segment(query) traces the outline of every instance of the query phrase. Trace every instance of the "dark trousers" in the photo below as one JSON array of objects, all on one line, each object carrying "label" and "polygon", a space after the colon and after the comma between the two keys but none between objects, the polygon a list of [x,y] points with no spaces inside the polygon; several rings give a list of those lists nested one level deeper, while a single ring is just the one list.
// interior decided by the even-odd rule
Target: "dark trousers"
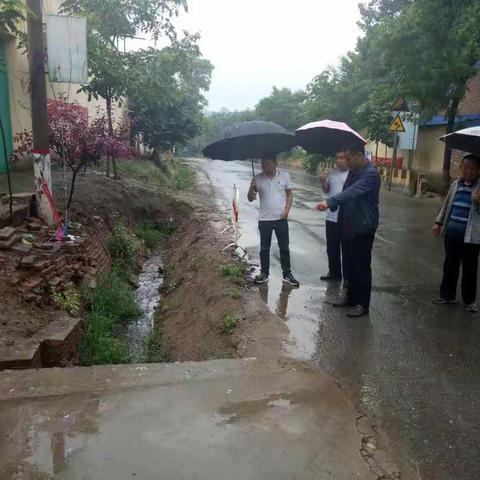
[{"label": "dark trousers", "polygon": [[371,268],[372,250],[374,239],[374,235],[360,235],[349,239],[343,240],[344,248],[344,264],[346,267],[348,286],[347,295],[350,302],[355,305],[361,305],[369,309],[371,296],[372,282],[372,273]]},{"label": "dark trousers", "polygon": [[342,269],[342,256],[344,259],[345,255],[343,251],[343,244],[341,240],[339,223],[326,220],[326,230],[327,252],[329,268],[329,273],[335,277],[342,278],[342,270],[343,272],[343,276],[346,280],[347,276],[345,269],[345,261]]},{"label": "dark trousers", "polygon": [[462,266],[462,274],[461,287],[463,300],[465,304],[470,304],[475,302],[476,297],[478,260],[480,249],[480,245],[465,243],[462,238],[451,235],[446,235],[444,240],[445,248],[445,258],[443,276],[440,292],[442,298],[449,301],[455,301],[457,286],[460,270],[460,266]]},{"label": "dark trousers", "polygon": [[291,272],[289,244],[289,228],[287,219],[272,221],[259,221],[259,227],[261,243],[260,252],[261,270],[264,275],[268,276],[270,267],[270,252],[272,236],[274,230],[277,239],[280,252],[280,258],[282,271],[284,276],[289,275]]}]

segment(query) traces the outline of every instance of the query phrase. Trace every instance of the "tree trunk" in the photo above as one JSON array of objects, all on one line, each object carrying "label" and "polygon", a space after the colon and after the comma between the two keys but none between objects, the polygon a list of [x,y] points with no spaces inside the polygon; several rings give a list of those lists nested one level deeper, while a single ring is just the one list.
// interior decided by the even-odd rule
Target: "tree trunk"
[{"label": "tree trunk", "polygon": [[76,170],[72,170],[72,176],[70,188],[69,196],[67,204],[67,210],[69,210],[72,202],[75,186],[76,178],[79,170],[75,169]]},{"label": "tree trunk", "polygon": [[378,163],[378,153],[379,147],[379,143],[377,140],[376,145],[375,160],[376,163]]},{"label": "tree trunk", "polygon": [[[447,121],[446,134],[452,133],[454,130],[456,117],[460,100],[459,98],[454,98],[451,102],[450,106],[447,111]],[[452,149],[445,146],[444,154],[443,167],[443,177],[446,188],[450,183],[450,177],[451,163]]]}]

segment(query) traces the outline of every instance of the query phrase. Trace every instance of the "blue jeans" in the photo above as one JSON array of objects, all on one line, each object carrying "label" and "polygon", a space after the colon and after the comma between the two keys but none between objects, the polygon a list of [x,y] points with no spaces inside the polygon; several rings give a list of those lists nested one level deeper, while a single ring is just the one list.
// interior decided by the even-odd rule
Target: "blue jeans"
[{"label": "blue jeans", "polygon": [[277,239],[280,252],[280,258],[282,271],[284,277],[291,274],[290,256],[289,247],[289,228],[287,219],[281,219],[283,220],[269,221],[259,221],[259,227],[261,243],[260,251],[261,273],[269,277],[270,261],[270,252],[272,236],[274,230]]}]

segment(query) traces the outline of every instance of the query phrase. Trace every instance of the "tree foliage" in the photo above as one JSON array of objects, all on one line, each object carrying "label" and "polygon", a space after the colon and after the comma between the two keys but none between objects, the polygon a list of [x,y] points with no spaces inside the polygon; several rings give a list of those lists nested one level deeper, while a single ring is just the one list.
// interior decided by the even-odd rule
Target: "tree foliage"
[{"label": "tree foliage", "polygon": [[0,0],[0,31],[4,30],[12,34],[17,35],[19,32],[18,27],[20,23],[26,21],[26,10],[25,3],[21,0]]},{"label": "tree foliage", "polygon": [[[162,34],[175,41],[175,30],[171,21],[172,17],[176,16],[181,8],[186,8],[186,0],[64,0],[60,9],[61,13],[86,16],[88,23],[88,34],[89,82],[82,86],[81,90],[87,93],[89,98],[101,96],[105,101],[109,133],[113,136],[113,102],[119,102],[126,95],[130,85],[128,72],[129,62],[131,56],[119,49],[119,41],[135,37],[139,32],[152,36],[156,41]],[[114,178],[117,178],[116,164],[113,159]],[[110,170],[110,162],[107,158],[107,176]]]},{"label": "tree foliage", "polygon": [[[452,131],[460,102],[464,98],[469,80],[478,73],[478,63],[480,59],[480,3],[476,0],[371,0],[360,5],[361,17],[359,24],[365,34],[358,40],[355,50],[342,57],[338,67],[328,69],[313,79],[307,88],[306,113],[308,120],[327,118],[345,121],[365,132],[370,139],[387,143],[390,138],[387,129],[390,118],[388,108],[400,93],[418,105],[419,112],[424,119],[443,112],[448,119],[447,132]],[[449,171],[449,153],[447,150],[444,165],[445,173]]]},{"label": "tree foliage", "polygon": [[255,109],[255,118],[262,120],[271,121],[283,126],[289,130],[295,130],[302,124],[304,117],[304,108],[303,104],[305,99],[305,93],[302,91],[293,92],[287,88],[281,88],[273,87],[272,93],[267,97],[260,100]]},{"label": "tree foliage", "polygon": [[72,176],[67,207],[70,207],[73,197],[76,178],[81,169],[88,165],[97,164],[102,158],[109,157],[113,158],[130,156],[131,152],[128,142],[124,140],[119,132],[109,133],[108,122],[105,116],[98,117],[89,126],[87,110],[77,104],[64,101],[53,101],[48,104],[49,128],[49,141],[51,150],[70,168]]},{"label": "tree foliage", "polygon": [[187,35],[182,39],[173,41],[171,45],[160,50],[150,49],[137,52],[132,55],[129,70],[130,83],[129,90],[130,107],[134,120],[134,131],[142,134],[147,144],[157,151],[171,150],[175,145],[183,144],[200,133],[203,120],[203,110],[207,103],[203,93],[209,88],[212,69],[210,62],[202,57],[197,44],[199,35]]}]

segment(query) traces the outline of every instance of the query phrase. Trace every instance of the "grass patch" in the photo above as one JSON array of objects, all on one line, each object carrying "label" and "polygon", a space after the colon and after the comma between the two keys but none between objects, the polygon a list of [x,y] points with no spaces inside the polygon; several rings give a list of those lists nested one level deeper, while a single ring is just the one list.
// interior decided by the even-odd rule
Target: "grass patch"
[{"label": "grass patch", "polygon": [[107,245],[114,262],[123,268],[127,268],[133,264],[135,258],[139,252],[139,248],[138,241],[133,234],[131,234],[123,225],[117,224],[113,229],[107,240]]},{"label": "grass patch", "polygon": [[225,277],[230,281],[238,285],[243,285],[244,283],[245,269],[243,265],[238,263],[235,263],[227,265],[221,266],[220,270],[221,274]]},{"label": "grass patch", "polygon": [[63,291],[60,291],[53,287],[51,291],[52,298],[55,304],[59,307],[65,309],[69,313],[74,316],[79,316],[81,312],[82,306],[82,299],[80,294],[74,286],[72,286]]},{"label": "grass patch", "polygon": [[191,187],[193,183],[194,178],[192,169],[188,166],[176,160],[174,163],[175,170],[174,183],[176,190],[185,190]]},{"label": "grass patch", "polygon": [[159,363],[168,362],[170,359],[167,344],[167,339],[165,335],[160,331],[156,329],[153,329],[145,340],[145,348],[146,352],[145,363]]},{"label": "grass patch", "polygon": [[171,183],[171,177],[168,171],[165,171],[156,166],[152,161],[135,159],[137,160],[121,160],[117,161],[117,168],[120,176],[134,179],[144,181],[149,184],[153,184],[157,186],[169,186]]},{"label": "grass patch", "polygon": [[138,160],[140,159],[130,160],[123,159],[117,161],[117,166],[120,176],[141,181],[156,187],[167,187],[178,190],[183,190],[187,189],[193,184],[194,178],[193,170],[188,166],[178,160],[161,163],[162,167],[158,166],[150,160]]},{"label": "grass patch", "polygon": [[125,339],[117,336],[120,324],[138,316],[142,313],[136,302],[133,290],[126,283],[121,272],[118,267],[112,269],[109,274],[104,277],[96,289],[86,295],[86,301],[90,308],[85,317],[85,334],[80,349],[80,363],[86,366],[104,364],[130,363],[129,347]]},{"label": "grass patch", "polygon": [[156,248],[162,241],[171,235],[175,232],[176,228],[175,224],[172,222],[167,222],[162,225],[157,225],[152,222],[148,220],[143,220],[135,227],[134,231],[135,235],[145,243],[146,247],[152,250]]},{"label": "grass patch", "polygon": [[236,329],[237,325],[237,317],[231,314],[227,313],[223,316],[222,323],[221,333],[226,334],[231,334]]},{"label": "grass patch", "polygon": [[242,295],[241,294],[240,290],[236,288],[230,288],[228,291],[228,296],[233,299],[237,300],[241,298]]}]

